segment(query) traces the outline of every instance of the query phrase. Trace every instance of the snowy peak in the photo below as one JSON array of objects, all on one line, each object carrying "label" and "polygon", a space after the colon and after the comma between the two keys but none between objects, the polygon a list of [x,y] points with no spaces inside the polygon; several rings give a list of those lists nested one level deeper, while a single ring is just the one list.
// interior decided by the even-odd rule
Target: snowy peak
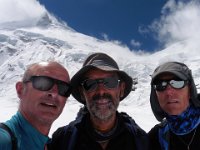
[{"label": "snowy peak", "polygon": [[[113,57],[118,63],[120,68],[128,73],[132,78],[136,78],[138,83],[134,92],[131,92],[130,96],[123,103],[125,106],[128,101],[137,105],[143,105],[148,104],[148,98],[150,90],[150,76],[157,65],[166,61],[180,61],[185,63],[193,70],[197,84],[200,83],[200,70],[197,68],[200,61],[200,55],[198,51],[199,43],[195,43],[189,40],[185,40],[174,44],[160,51],[150,54],[132,51],[127,47],[115,41],[107,41],[96,39],[96,38],[79,33],[68,27],[66,23],[59,21],[45,10],[29,18],[22,19],[17,21],[5,22],[0,25],[0,80],[0,97],[5,94],[8,94],[10,90],[13,90],[13,83],[20,79],[20,75],[22,75],[27,65],[38,61],[55,60],[61,62],[68,70],[71,77],[81,68],[83,62],[88,55],[94,52],[103,52]],[[134,96],[134,99],[131,97]]]},{"label": "snowy peak", "polygon": [[48,27],[51,23],[52,24],[53,21],[52,21],[47,13],[45,13],[38,21],[36,24],[36,26],[44,27]]},{"label": "snowy peak", "polygon": [[51,16],[47,13],[49,12],[46,12],[40,16],[33,18],[27,18],[23,20],[15,21],[11,21],[0,23],[0,29],[11,30],[22,28],[27,28],[36,27],[45,28],[52,27],[50,26],[56,27],[56,26],[60,28],[61,27],[69,28],[70,29],[66,24],[58,22],[56,18],[53,16]]}]

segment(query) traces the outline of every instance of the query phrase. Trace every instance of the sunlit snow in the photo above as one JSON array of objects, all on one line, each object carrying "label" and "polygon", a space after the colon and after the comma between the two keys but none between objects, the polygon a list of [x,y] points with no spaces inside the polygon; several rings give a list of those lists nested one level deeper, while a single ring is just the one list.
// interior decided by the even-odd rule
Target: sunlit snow
[{"label": "sunlit snow", "polygon": [[[5,5],[0,12],[0,35],[0,103],[0,122],[6,121],[8,119],[17,111],[19,99],[17,97],[15,90],[15,83],[22,78],[21,77],[28,64],[45,60],[54,60],[58,61],[66,67],[71,77],[81,68],[83,62],[88,55],[94,52],[103,52],[108,54],[114,58],[118,63],[121,69],[125,71],[132,77],[137,79],[138,83],[135,86],[135,91],[132,91],[128,97],[120,103],[119,110],[126,112],[135,119],[135,120],[147,133],[157,122],[151,110],[149,102],[150,88],[150,76],[157,65],[166,61],[180,61],[185,63],[192,69],[197,87],[200,82],[200,70],[199,66],[200,62],[200,43],[199,41],[200,37],[199,30],[200,29],[189,30],[195,35],[189,34],[182,34],[182,38],[176,38],[174,30],[170,28],[174,26],[169,24],[169,18],[173,18],[184,12],[188,12],[184,9],[192,9],[194,14],[200,13],[200,9],[196,10],[196,5],[188,4],[184,4],[190,6],[180,8],[178,4],[177,5],[178,9],[172,9],[173,13],[171,13],[167,17],[165,13],[159,23],[157,20],[157,25],[163,26],[163,29],[158,31],[168,30],[169,35],[166,41],[170,41],[169,43],[164,42],[165,32],[159,35],[162,41],[167,47],[163,49],[150,54],[150,53],[132,51],[127,47],[116,41],[104,41],[79,33],[68,27],[66,23],[58,22],[53,15],[49,14],[39,3],[33,0],[30,1],[31,9],[36,8],[38,9],[38,14],[28,14],[18,17],[14,19],[13,12],[15,12],[17,16],[24,13],[20,12],[23,11],[29,13],[21,3],[26,0],[7,0],[4,2],[0,0],[0,6]],[[59,127],[65,125],[74,119],[79,109],[83,105],[76,101],[73,97],[69,97],[62,114],[54,123],[50,132],[50,136]],[[6,18],[2,14],[8,11],[4,8],[14,9],[8,16],[10,18]],[[186,26],[179,26],[180,30],[179,34],[184,31],[189,32]],[[197,14],[192,21],[200,26],[200,22]],[[17,8],[10,4],[18,2]],[[33,21],[25,24],[26,21],[31,19]],[[184,15],[182,15],[182,24],[184,19]],[[168,26],[162,25],[167,22]],[[19,11],[20,7],[24,8]],[[170,7],[169,3],[166,7]],[[168,22],[164,19],[167,18]]]}]

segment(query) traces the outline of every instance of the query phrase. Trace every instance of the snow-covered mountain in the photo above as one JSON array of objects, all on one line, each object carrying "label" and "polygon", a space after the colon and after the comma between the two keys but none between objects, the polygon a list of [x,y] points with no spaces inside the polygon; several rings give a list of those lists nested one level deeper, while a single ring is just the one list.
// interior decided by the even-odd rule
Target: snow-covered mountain
[{"label": "snow-covered mountain", "polygon": [[[200,44],[194,42],[195,40],[192,38],[178,42],[162,50],[152,53],[144,53],[132,51],[125,46],[116,41],[104,41],[76,32],[65,23],[59,21],[47,12],[44,12],[41,16],[27,22],[27,20],[23,20],[11,22],[5,22],[0,24],[0,99],[1,103],[0,108],[0,121],[4,121],[8,119],[16,112],[18,105],[18,99],[15,90],[15,83],[21,79],[21,75],[23,74],[25,69],[29,64],[43,60],[54,60],[58,61],[66,67],[71,77],[81,68],[83,62],[88,55],[94,52],[103,52],[108,54],[114,58],[118,63],[121,69],[125,71],[134,78],[137,78],[138,83],[135,90],[131,92],[129,96],[123,101],[120,104],[119,111],[125,111],[135,119],[137,123],[147,131],[154,125],[157,123],[151,111],[149,102],[150,86],[150,76],[157,65],[163,62],[171,60],[180,61],[185,63],[192,69],[196,84],[200,84],[200,70],[199,66],[200,62],[200,57],[199,50]],[[58,127],[63,125],[74,119],[75,116],[81,106],[73,97],[69,97],[68,101],[62,115],[57,119],[52,128],[51,133]]]}]

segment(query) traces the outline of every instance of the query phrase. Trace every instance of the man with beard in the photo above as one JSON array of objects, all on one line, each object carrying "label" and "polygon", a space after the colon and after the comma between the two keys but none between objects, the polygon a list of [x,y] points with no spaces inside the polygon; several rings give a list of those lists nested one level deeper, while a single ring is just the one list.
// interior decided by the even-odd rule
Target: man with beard
[{"label": "man with beard", "polygon": [[75,99],[80,103],[84,104],[84,107],[80,109],[76,119],[66,126],[60,128],[54,133],[52,137],[52,141],[49,146],[49,150],[121,150],[122,148],[125,150],[148,150],[148,143],[147,134],[136,124],[134,120],[125,113],[119,113],[117,110],[119,104],[131,91],[133,82],[131,77],[126,73],[124,71],[120,71],[118,66],[116,62],[109,56],[103,53],[94,53],[88,57],[84,63],[82,68],[74,75],[71,81],[73,88],[72,94]]}]

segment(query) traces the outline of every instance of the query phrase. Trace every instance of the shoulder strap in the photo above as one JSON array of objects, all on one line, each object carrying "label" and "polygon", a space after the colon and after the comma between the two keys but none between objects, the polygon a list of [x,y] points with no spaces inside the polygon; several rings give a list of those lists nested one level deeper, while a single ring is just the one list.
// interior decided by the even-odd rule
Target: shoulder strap
[{"label": "shoulder strap", "polygon": [[0,123],[0,128],[1,128],[7,131],[9,134],[11,138],[12,144],[12,150],[17,150],[17,140],[10,128],[5,124],[4,123]]}]

